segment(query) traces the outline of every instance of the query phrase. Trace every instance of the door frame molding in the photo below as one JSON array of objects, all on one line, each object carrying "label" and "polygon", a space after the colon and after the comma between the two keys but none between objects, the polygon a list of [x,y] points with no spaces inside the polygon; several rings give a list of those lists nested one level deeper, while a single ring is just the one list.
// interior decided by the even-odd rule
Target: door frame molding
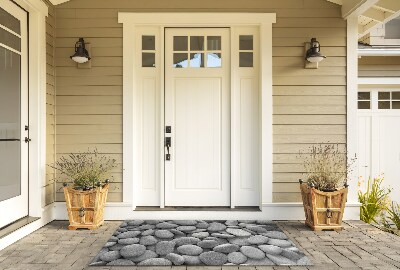
[{"label": "door frame molding", "polygon": [[[135,64],[139,59],[135,59],[135,52],[139,48],[135,48],[135,31],[137,26],[157,26],[161,30],[167,27],[224,27],[245,26],[258,26],[260,30],[260,43],[265,45],[260,47],[260,68],[259,72],[261,100],[261,120],[261,181],[260,208],[263,204],[272,203],[272,116],[273,112],[272,103],[272,24],[276,22],[276,13],[270,13],[154,13],[118,12],[118,22],[123,24],[123,142],[123,202],[132,204],[132,210],[137,207],[135,199],[137,195],[139,183],[141,176],[141,151],[140,138],[141,116],[137,109],[140,105],[137,97],[139,89],[136,89],[135,80],[136,75]],[[164,89],[164,54],[162,48],[161,53],[162,64],[160,62],[161,72],[161,88]],[[161,192],[160,206],[164,208],[164,192]],[[164,190],[163,182],[159,190]],[[232,180],[231,186],[235,186]],[[236,206],[232,201],[232,207]],[[165,177],[162,172],[161,178]]]},{"label": "door frame molding", "polygon": [[29,144],[29,181],[28,185],[29,199],[28,212],[29,216],[38,217],[43,217],[44,209],[44,205],[42,205],[42,199],[45,195],[44,187],[46,179],[46,49],[46,24],[45,19],[48,15],[48,7],[40,0],[12,0],[28,12],[28,48],[29,52],[28,57],[29,62],[28,66],[29,86],[29,135],[32,140]]}]

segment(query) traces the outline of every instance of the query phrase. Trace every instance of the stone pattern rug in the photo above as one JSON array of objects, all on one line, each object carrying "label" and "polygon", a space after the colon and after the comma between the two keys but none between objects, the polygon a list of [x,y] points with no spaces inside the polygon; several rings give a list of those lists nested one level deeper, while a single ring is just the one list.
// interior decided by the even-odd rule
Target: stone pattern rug
[{"label": "stone pattern rug", "polygon": [[120,226],[94,259],[91,265],[107,266],[159,266],[182,265],[312,265],[311,261],[304,255],[273,222],[258,220],[226,220],[222,221],[184,220],[170,220],[166,221],[158,220],[127,220]]}]

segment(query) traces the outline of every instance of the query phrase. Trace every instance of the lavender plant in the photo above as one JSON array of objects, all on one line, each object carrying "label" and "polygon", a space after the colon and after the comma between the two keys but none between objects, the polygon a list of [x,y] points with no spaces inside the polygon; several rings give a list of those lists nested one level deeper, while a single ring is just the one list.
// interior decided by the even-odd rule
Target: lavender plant
[{"label": "lavender plant", "polygon": [[106,180],[110,175],[111,171],[116,165],[116,160],[109,157],[105,155],[100,154],[96,148],[91,152],[89,148],[87,152],[77,153],[72,153],[61,157],[54,165],[48,165],[58,171],[60,174],[65,176],[73,181],[74,188],[87,190],[93,188],[100,183]]},{"label": "lavender plant", "polygon": [[304,152],[300,152],[299,158],[303,159],[304,173],[307,183],[311,186],[324,191],[332,191],[337,189],[346,185],[348,180],[348,176],[353,170],[353,165],[356,159],[354,158],[347,160],[347,154],[340,151],[338,144],[318,144],[309,148],[309,151]]}]

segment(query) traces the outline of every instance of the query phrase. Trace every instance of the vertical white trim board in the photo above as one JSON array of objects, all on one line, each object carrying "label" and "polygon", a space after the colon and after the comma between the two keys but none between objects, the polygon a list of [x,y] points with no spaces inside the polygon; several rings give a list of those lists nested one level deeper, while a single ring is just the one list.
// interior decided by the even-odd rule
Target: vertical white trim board
[{"label": "vertical white trim board", "polygon": [[[156,27],[160,29],[160,38],[163,38],[164,27],[224,27],[255,26],[260,29],[260,50],[260,57],[261,61],[259,77],[261,100],[260,122],[261,126],[261,158],[260,171],[261,178],[260,203],[272,203],[272,24],[276,22],[276,13],[139,13],[132,13],[120,12],[118,16],[118,22],[123,24],[123,126],[123,158],[124,162],[123,177],[123,202],[131,204],[134,210],[137,205],[136,197],[140,180],[142,175],[141,144],[139,134],[142,134],[141,103],[140,91],[134,83],[138,72],[134,68],[139,60],[136,51],[140,48],[134,48],[136,31],[138,31],[138,27]],[[161,72],[159,86],[162,94],[164,90],[164,72]],[[159,194],[161,201],[160,206],[163,207],[163,195]],[[160,179],[160,188],[163,188],[163,179]],[[162,71],[163,58],[160,62]],[[161,130],[165,130],[162,122]],[[163,56],[163,47],[160,54]],[[163,120],[163,115],[159,118]],[[234,207],[234,201],[231,206]],[[159,169],[163,171],[163,167]]]}]

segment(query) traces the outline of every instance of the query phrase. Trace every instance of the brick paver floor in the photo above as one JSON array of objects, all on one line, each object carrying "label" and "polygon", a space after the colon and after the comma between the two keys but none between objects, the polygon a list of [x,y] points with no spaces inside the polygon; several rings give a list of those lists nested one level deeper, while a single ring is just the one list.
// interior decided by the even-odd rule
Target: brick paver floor
[{"label": "brick paver floor", "polygon": [[[400,238],[359,221],[345,221],[345,229],[341,232],[328,231],[320,232],[314,232],[309,229],[300,221],[280,221],[278,223],[282,230],[307,254],[315,265],[306,267],[300,266],[262,266],[251,267],[247,266],[235,267],[230,266],[216,267],[197,267],[187,266],[173,267],[173,270],[256,270],[291,269],[295,270],[316,269],[328,270],[333,269],[378,269],[383,270],[400,269]],[[139,270],[140,267],[91,267],[87,266],[93,258],[120,224],[121,222],[107,222],[100,229],[93,231],[84,230],[70,231],[66,230],[68,223],[65,221],[54,221],[5,249],[0,251],[0,270],[17,269],[35,270],[39,269],[64,270],[121,270],[134,269]],[[140,270],[167,269],[172,267],[143,267]]]}]

